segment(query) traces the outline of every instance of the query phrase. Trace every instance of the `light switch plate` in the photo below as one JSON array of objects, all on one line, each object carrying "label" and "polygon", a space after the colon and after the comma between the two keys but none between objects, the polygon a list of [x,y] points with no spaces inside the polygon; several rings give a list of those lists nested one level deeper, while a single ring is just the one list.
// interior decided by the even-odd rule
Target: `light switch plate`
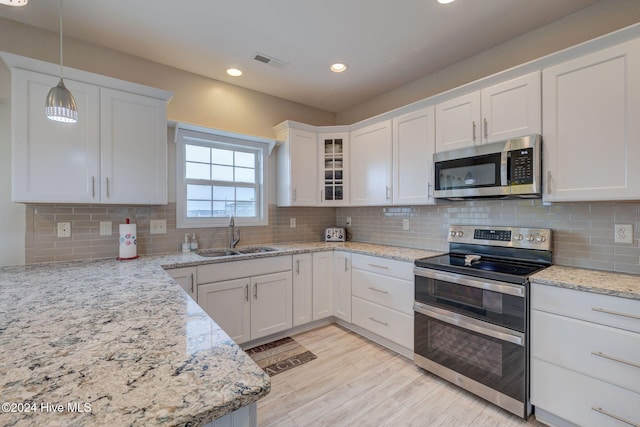
[{"label": "light switch plate", "polygon": [[110,221],[101,221],[100,224],[100,235],[103,236],[108,236],[112,235],[112,222]]},{"label": "light switch plate", "polygon": [[290,218],[290,228],[296,228],[297,226],[296,218]]},{"label": "light switch plate", "polygon": [[403,219],[403,223],[402,227],[404,231],[406,231],[410,230],[410,223],[409,219]]},{"label": "light switch plate", "polygon": [[57,223],[57,237],[71,237],[71,223],[69,222],[61,222]]},{"label": "light switch plate", "polygon": [[166,234],[167,232],[167,225],[166,220],[162,219],[163,220],[150,220],[150,234]]},{"label": "light switch plate", "polygon": [[633,224],[615,224],[614,229],[615,233],[614,238],[615,243],[619,243],[632,244],[633,242]]}]

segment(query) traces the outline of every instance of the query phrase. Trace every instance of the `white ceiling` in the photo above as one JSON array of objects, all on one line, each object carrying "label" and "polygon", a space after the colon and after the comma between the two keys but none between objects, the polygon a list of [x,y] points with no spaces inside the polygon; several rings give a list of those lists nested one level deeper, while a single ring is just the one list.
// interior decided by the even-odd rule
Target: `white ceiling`
[{"label": "white ceiling", "polygon": [[[338,112],[579,10],[599,0],[458,0],[448,5],[441,5],[433,0],[64,0],[64,35],[155,61],[160,63],[332,112]],[[0,6],[0,16],[52,31],[58,32],[58,0],[30,0],[26,7]],[[288,64],[282,69],[254,61],[256,52],[282,60]],[[329,72],[329,66],[336,61],[346,62],[350,69],[340,74]],[[245,75],[232,79],[224,73],[230,65],[242,69]]]}]

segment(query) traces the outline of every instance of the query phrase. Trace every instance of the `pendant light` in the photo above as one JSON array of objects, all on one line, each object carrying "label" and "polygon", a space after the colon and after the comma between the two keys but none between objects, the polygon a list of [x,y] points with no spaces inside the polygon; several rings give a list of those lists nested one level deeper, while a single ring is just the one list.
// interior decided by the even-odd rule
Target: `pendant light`
[{"label": "pendant light", "polygon": [[62,76],[63,64],[63,34],[62,11],[62,0],[60,0],[59,7],[60,41],[60,79],[57,85],[50,90],[46,99],[45,111],[48,119],[61,122],[72,123],[77,123],[77,116],[78,116],[76,103],[74,98],[70,91],[65,87]]}]

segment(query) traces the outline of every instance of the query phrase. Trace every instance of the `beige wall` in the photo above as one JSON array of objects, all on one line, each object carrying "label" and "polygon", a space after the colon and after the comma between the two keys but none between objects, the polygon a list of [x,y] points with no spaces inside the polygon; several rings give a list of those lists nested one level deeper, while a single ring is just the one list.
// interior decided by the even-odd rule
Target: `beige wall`
[{"label": "beige wall", "polygon": [[602,0],[594,5],[565,18],[528,33],[405,85],[380,95],[337,114],[336,124],[351,124],[377,115],[499,72],[633,24],[640,21],[640,0]]}]

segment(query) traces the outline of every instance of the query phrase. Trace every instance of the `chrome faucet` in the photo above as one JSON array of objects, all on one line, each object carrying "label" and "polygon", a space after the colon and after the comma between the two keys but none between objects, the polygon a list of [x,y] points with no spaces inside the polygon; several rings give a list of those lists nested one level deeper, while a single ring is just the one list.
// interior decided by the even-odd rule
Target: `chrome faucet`
[{"label": "chrome faucet", "polygon": [[[240,229],[236,230],[235,225],[234,216],[230,214],[229,223],[229,247],[230,249],[234,249],[238,243],[240,239]],[[236,236],[237,233],[237,238]]]}]

